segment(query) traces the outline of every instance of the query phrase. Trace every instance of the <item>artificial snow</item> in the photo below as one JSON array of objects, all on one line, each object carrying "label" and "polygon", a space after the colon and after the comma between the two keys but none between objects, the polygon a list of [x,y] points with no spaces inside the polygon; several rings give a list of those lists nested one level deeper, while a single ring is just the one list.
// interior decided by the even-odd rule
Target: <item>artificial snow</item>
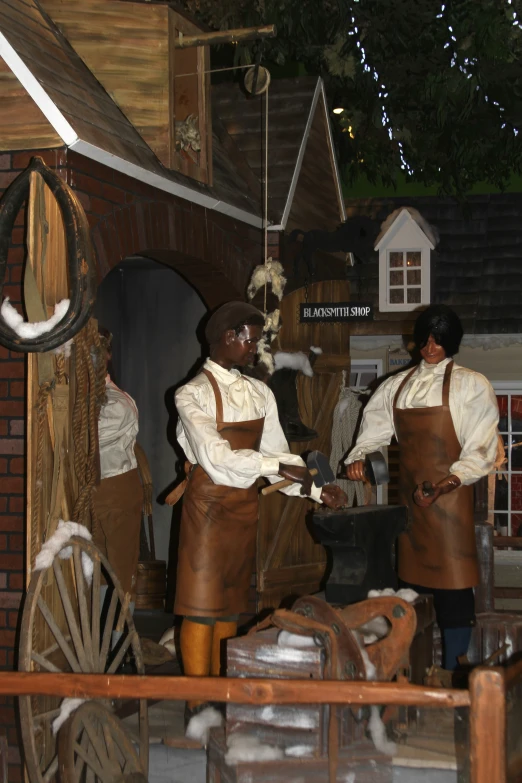
[{"label": "artificial snow", "polygon": [[379,712],[379,707],[373,705],[370,709],[371,714],[368,726],[369,732],[375,747],[378,751],[385,755],[392,756],[396,755],[397,749],[396,744],[388,739],[385,727]]},{"label": "artificial snow", "polygon": [[53,735],[56,735],[61,727],[74,711],[80,707],[86,700],[79,698],[65,698],[60,705],[60,713],[55,719],[52,724],[52,731]]},{"label": "artificial snow", "polygon": [[220,727],[223,723],[223,717],[221,713],[213,707],[207,707],[190,719],[185,734],[187,738],[200,742],[205,748],[208,743],[210,729],[214,727]]},{"label": "artificial snow", "polygon": [[[76,522],[59,520],[57,528],[55,532],[43,545],[35,560],[35,570],[43,570],[51,567],[54,559],[59,554],[60,559],[69,559],[72,554],[72,547],[65,546],[72,536],[78,536],[90,541],[93,537],[86,527]],[[81,556],[82,568],[87,584],[91,583],[94,565],[88,554],[82,551]]]},{"label": "artificial snow", "polygon": [[284,758],[285,754],[283,750],[276,746],[261,743],[256,737],[237,734],[231,734],[227,741],[227,752],[224,758],[227,765],[243,762],[280,760]]},{"label": "artificial snow", "polygon": [[176,656],[175,633],[175,628],[173,627],[165,631],[159,642],[159,645],[164,646],[171,654],[174,658]]},{"label": "artificial snow", "polygon": [[13,306],[9,303],[9,297],[6,297],[3,302],[0,308],[0,313],[6,323],[19,337],[27,339],[35,338],[41,335],[49,332],[64,318],[69,308],[70,300],[65,298],[55,305],[54,313],[50,318],[45,321],[35,322],[26,322]]},{"label": "artificial snow", "polygon": [[278,647],[308,648],[317,646],[314,637],[291,633],[282,629],[279,634],[277,640]]},{"label": "artificial snow", "polygon": [[290,369],[301,371],[305,376],[312,377],[314,373],[307,355],[303,352],[283,352],[279,351],[274,354],[274,360],[275,370]]},{"label": "artificial snow", "polygon": [[313,746],[301,745],[295,745],[285,749],[285,754],[287,757],[304,758],[313,756],[315,750]]}]

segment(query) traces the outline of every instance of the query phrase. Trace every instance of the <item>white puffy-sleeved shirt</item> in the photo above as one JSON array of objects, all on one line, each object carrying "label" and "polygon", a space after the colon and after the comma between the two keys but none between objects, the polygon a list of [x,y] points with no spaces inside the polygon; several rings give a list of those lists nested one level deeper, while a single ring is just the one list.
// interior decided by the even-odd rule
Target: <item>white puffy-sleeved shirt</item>
[{"label": "white puffy-sleeved shirt", "polygon": [[107,376],[106,383],[107,402],[101,408],[98,427],[101,474],[102,479],[108,478],[125,473],[137,467],[137,462],[134,452],[134,447],[138,431],[138,412],[137,407],[132,397],[121,390]]},{"label": "white puffy-sleeved shirt", "polygon": [[[215,484],[247,489],[260,477],[266,477],[272,483],[282,480],[278,473],[280,463],[304,466],[304,462],[300,456],[291,454],[279,421],[275,398],[268,386],[259,380],[245,377],[237,369],[227,370],[208,358],[203,367],[214,376],[221,393],[223,409],[223,420],[227,422],[242,422],[265,417],[264,426],[259,452],[248,449],[232,450],[231,445],[217,432],[215,395],[210,382],[203,372],[177,391],[175,397],[179,419],[177,427],[177,438],[189,461],[202,467]],[[293,484],[281,491],[288,495],[300,495],[301,484]],[[313,486],[311,495],[314,500],[318,501],[322,490]]]},{"label": "white puffy-sleeved shirt", "polygon": [[[454,364],[451,376],[449,399],[449,405],[456,435],[462,449],[458,460],[451,465],[449,472],[459,478],[464,485],[472,484],[493,469],[497,451],[499,411],[495,394],[490,382],[479,373]],[[379,386],[365,407],[358,437],[355,446],[348,456],[346,464],[362,459],[369,453],[389,444],[395,433],[393,415],[393,402],[400,384],[411,368],[393,376]],[[442,402],[442,386],[446,366],[451,359],[447,358],[438,364],[428,364],[423,360],[403,388],[397,402],[397,408],[404,409],[440,406]]]}]

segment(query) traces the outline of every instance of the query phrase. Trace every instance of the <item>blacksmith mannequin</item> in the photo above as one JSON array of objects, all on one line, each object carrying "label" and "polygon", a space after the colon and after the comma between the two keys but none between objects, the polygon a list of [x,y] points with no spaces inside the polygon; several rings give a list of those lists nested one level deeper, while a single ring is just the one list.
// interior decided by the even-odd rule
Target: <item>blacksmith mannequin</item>
[{"label": "blacksmith mannequin", "polygon": [[[415,343],[420,350],[422,361],[417,367],[392,376],[377,389],[365,408],[357,443],[347,458],[347,476],[354,481],[363,479],[363,459],[366,454],[390,443],[393,434],[398,438],[400,458],[399,490],[401,503],[409,507],[410,528],[398,538],[399,576],[403,586],[413,587],[418,593],[433,593],[437,618],[444,642],[444,668],[455,669],[458,657],[466,653],[475,619],[473,588],[479,581],[473,512],[473,483],[493,469],[497,447],[498,408],[493,388],[484,376],[455,364],[452,358],[458,351],[463,332],[459,317],[447,306],[433,305],[417,318],[414,330]],[[433,488],[423,487],[423,482],[429,482]]]},{"label": "blacksmith mannequin", "polygon": [[[176,405],[179,415],[177,438],[192,466],[184,498],[181,525],[176,593],[174,611],[184,617],[181,629],[181,652],[185,675],[193,676],[219,675],[221,641],[236,635],[238,615],[247,609],[249,587],[254,566],[258,511],[257,478],[266,477],[272,482],[285,478],[296,482],[284,491],[291,495],[309,495],[335,508],[345,504],[345,494],[335,485],[316,489],[301,457],[290,453],[279,422],[275,398],[267,385],[257,379],[244,377],[238,369],[253,362],[264,322],[262,313],[251,305],[240,302],[231,302],[219,308],[209,320],[206,330],[211,358],[206,361],[202,372],[176,393]],[[196,711],[201,706],[194,702],[189,708]]]}]

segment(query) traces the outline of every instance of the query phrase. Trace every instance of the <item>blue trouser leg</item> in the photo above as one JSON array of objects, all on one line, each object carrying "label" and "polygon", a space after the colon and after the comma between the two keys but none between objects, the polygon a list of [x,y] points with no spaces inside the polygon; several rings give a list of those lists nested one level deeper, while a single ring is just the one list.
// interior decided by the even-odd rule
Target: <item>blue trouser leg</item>
[{"label": "blue trouser leg", "polygon": [[445,669],[450,670],[456,669],[458,665],[458,657],[466,654],[468,649],[471,638],[472,628],[468,626],[459,628],[447,628],[443,630],[444,653],[443,665]]}]

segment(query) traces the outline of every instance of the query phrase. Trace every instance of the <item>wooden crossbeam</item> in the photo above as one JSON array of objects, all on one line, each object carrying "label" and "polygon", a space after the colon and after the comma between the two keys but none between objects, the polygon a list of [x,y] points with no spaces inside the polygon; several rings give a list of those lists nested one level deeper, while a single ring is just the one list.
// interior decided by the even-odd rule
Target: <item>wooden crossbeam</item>
[{"label": "wooden crossbeam", "polygon": [[216,32],[200,33],[191,36],[181,35],[175,40],[174,47],[178,49],[183,49],[200,46],[217,45],[230,43],[235,44],[253,40],[276,37],[276,25],[267,25],[265,26],[235,29]]}]

